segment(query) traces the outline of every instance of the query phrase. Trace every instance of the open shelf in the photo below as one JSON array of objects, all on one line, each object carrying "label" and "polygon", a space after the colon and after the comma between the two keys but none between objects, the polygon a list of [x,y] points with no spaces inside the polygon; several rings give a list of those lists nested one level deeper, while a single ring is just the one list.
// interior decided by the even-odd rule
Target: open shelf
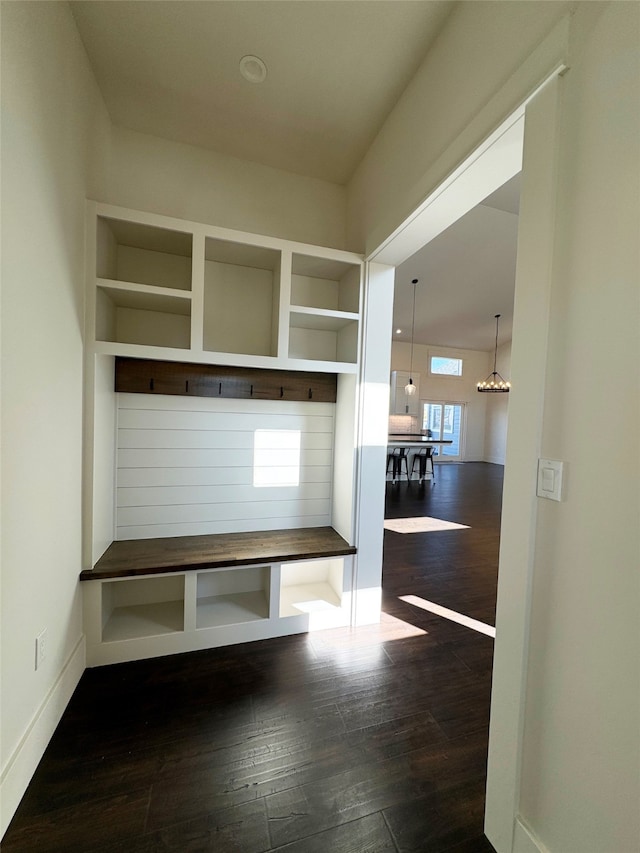
[{"label": "open shelf", "polygon": [[119,283],[99,280],[96,292],[96,341],[189,349],[191,337],[191,303],[190,294],[177,291],[135,284],[128,286]]},{"label": "open shelf", "polygon": [[280,617],[288,617],[308,614],[311,622],[336,615],[341,610],[343,602],[344,561],[341,557],[323,560],[307,561],[283,565],[281,571],[281,583],[279,609]]},{"label": "open shelf", "polygon": [[277,356],[281,252],[271,249],[208,238],[205,243],[204,300],[204,323],[203,344],[206,351],[268,356]]},{"label": "open shelf", "polygon": [[357,363],[360,296],[360,266],[336,260],[292,254],[291,301],[289,312],[289,358],[352,364]]},{"label": "open shelf", "polygon": [[125,581],[115,581],[103,584],[102,593],[102,642],[109,642],[136,639],[184,631],[184,576],[168,576],[159,578],[148,578]]},{"label": "open shelf", "polygon": [[336,312],[305,312],[297,308],[290,311],[289,344],[289,357],[306,360],[353,364],[357,363],[358,347],[358,320]]},{"label": "open shelf", "polygon": [[190,233],[171,230],[124,220],[118,220],[100,216],[97,220],[97,241],[96,274],[98,278],[164,287],[180,290],[191,290],[192,237]]},{"label": "open shelf", "polygon": [[106,342],[188,349],[191,343],[191,290],[192,234],[126,221],[97,216],[96,274],[96,294],[95,337],[97,341]]},{"label": "open shelf", "polygon": [[358,314],[360,307],[360,266],[332,259],[318,258],[294,253],[292,259],[291,296],[291,305],[304,306],[311,308],[325,309]]},{"label": "open shelf", "polygon": [[244,568],[198,573],[197,586],[196,629],[244,623],[269,618],[269,606],[270,566]]}]

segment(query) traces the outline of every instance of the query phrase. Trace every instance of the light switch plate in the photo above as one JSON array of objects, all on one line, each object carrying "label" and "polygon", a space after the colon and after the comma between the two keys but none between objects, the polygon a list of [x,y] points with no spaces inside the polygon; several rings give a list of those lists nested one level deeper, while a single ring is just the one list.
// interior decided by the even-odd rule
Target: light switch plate
[{"label": "light switch plate", "polygon": [[537,489],[537,496],[557,501],[562,501],[563,462],[559,461],[540,458],[538,464]]}]

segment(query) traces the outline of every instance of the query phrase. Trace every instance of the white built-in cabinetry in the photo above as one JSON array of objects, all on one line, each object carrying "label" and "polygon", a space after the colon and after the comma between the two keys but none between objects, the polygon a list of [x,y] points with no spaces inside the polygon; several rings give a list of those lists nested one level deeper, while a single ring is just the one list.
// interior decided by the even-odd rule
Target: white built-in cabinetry
[{"label": "white built-in cabinetry", "polygon": [[96,342],[96,351],[127,356],[140,354],[143,348],[145,357],[176,358],[212,363],[308,369],[356,373],[358,358],[362,259],[353,253],[316,247],[96,204],[92,206],[94,220],[89,243],[95,245],[95,267],[90,271],[89,332]]},{"label": "white built-in cabinetry", "polygon": [[[113,540],[129,537],[117,528],[118,456],[125,426],[119,424],[118,396],[113,389],[115,356],[242,367],[334,373],[338,376],[337,403],[305,403],[326,417],[331,407],[330,473],[326,491],[329,523],[352,547],[355,543],[355,482],[363,265],[359,255],[90,202],[87,228],[85,518],[84,567],[90,570]],[[83,583],[88,664],[94,665],[233,643],[307,630],[317,624],[349,624],[353,589],[353,556],[345,556],[147,575],[89,580]],[[278,413],[278,401],[254,401],[249,408],[256,431]],[[209,408],[206,398],[194,398],[194,425]],[[276,528],[296,527],[301,522],[279,517]],[[216,419],[225,402],[217,399],[208,416]],[[163,395],[154,395],[152,409],[163,410]],[[224,518],[211,531],[226,532]],[[320,487],[306,490],[317,501]],[[327,512],[312,523],[327,524]],[[170,518],[170,503],[161,516]],[[159,439],[156,453],[162,453],[163,441]],[[250,494],[252,483],[241,486]]]},{"label": "white built-in cabinetry", "polygon": [[286,563],[271,562],[257,565],[90,581],[83,583],[88,665],[92,666],[208,648],[349,624],[351,616],[351,556]]}]

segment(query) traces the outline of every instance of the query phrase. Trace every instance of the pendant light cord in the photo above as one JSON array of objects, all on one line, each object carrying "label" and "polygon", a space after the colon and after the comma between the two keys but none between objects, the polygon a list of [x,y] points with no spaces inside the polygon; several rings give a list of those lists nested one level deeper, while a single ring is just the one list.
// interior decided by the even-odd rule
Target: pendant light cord
[{"label": "pendant light cord", "polygon": [[412,328],[411,347],[410,370],[410,382],[412,382],[413,366],[414,340],[415,318],[416,287],[419,280],[415,279],[412,282],[414,286],[413,301]]},{"label": "pendant light cord", "polygon": [[498,334],[498,326],[500,314],[495,315],[496,323],[496,335],[495,339],[494,360],[494,373],[496,373],[497,356]]}]

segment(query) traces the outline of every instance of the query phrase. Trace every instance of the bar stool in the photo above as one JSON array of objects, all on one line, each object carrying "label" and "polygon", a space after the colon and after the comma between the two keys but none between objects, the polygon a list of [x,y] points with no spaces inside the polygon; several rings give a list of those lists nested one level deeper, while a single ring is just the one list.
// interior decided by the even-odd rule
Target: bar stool
[{"label": "bar stool", "polygon": [[406,448],[395,448],[392,450],[388,450],[387,457],[387,473],[389,473],[389,467],[392,463],[392,473],[393,481],[395,484],[397,475],[402,475],[402,463],[404,460],[405,471],[407,478],[407,482],[410,479],[409,474]]},{"label": "bar stool", "polygon": [[419,465],[419,477],[421,483],[423,481],[427,472],[427,462],[429,462],[432,479],[435,481],[435,474],[433,460],[434,447],[425,447],[418,450],[413,459],[411,473],[413,475],[416,465],[416,461]]}]

